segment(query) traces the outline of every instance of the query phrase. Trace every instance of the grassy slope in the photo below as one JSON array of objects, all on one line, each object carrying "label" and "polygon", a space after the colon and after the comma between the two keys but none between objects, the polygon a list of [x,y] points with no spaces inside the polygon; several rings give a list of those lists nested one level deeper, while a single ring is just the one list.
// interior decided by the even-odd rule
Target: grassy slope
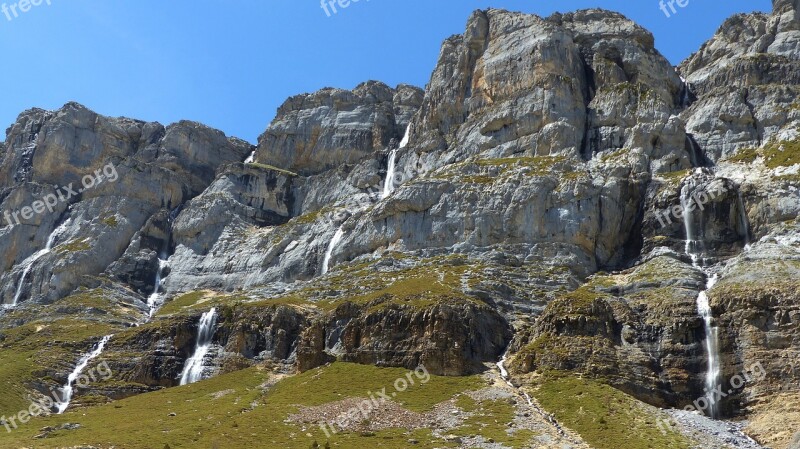
[{"label": "grassy slope", "polygon": [[692,446],[686,438],[675,432],[662,433],[658,426],[658,416],[648,411],[644,405],[627,395],[607,385],[587,379],[565,374],[549,374],[530,392],[546,410],[554,415],[560,423],[577,432],[588,444],[597,449],[687,449]]},{"label": "grassy slope", "polygon": [[104,320],[127,317],[134,312],[125,306],[117,304],[110,305],[110,301],[93,292],[85,292],[62,299],[53,304],[36,309],[15,310],[7,312],[5,320],[11,323],[25,323],[12,325],[0,331],[0,415],[10,415],[29,406],[30,384],[36,381],[55,387],[61,384],[48,377],[47,373],[57,370],[68,372],[78,359],[102,337],[119,329],[100,321],[100,317]]},{"label": "grassy slope", "polygon": [[[44,448],[83,444],[91,444],[103,447],[114,445],[128,449],[169,447],[173,449],[202,447],[237,448],[265,447],[270,448],[309,449],[316,440],[323,446],[326,440],[323,432],[315,425],[304,426],[283,421],[296,410],[298,404],[312,406],[337,401],[347,397],[365,397],[369,391],[389,390],[396,379],[405,376],[407,370],[339,363],[284,379],[268,390],[259,387],[271,378],[268,373],[253,368],[221,376],[195,384],[141,395],[101,406],[72,411],[63,415],[37,419],[12,433],[0,433],[0,447],[27,447]],[[410,410],[424,411],[463,392],[480,388],[485,384],[480,376],[458,378],[433,376],[427,384],[413,387],[398,395],[397,401]],[[419,440],[421,448],[450,447],[443,440],[435,438],[426,430],[409,432],[401,429],[391,429],[371,435],[340,433],[330,439],[331,447],[354,448],[406,448],[410,437]],[[83,426],[78,430],[53,432],[48,439],[31,440],[44,426],[57,426],[64,423],[78,423]],[[486,421],[506,422],[499,418]]]}]

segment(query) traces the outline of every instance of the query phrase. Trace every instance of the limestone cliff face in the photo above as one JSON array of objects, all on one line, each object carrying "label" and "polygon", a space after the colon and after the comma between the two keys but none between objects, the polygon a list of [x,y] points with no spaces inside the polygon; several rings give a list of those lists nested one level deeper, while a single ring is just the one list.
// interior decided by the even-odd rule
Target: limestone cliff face
[{"label": "limestone cliff face", "polygon": [[[721,281],[707,293],[720,337],[720,358],[725,379],[760,361],[767,379],[737,389],[723,403],[724,416],[747,415],[766,422],[788,361],[796,358],[798,306],[794,283],[800,254],[798,231],[800,147],[798,140],[798,3],[775,0],[773,13],[734,16],[696,53],[675,69],[655,48],[652,34],[619,14],[595,9],[543,17],[492,9],[473,13],[463,34],[446,39],[425,90],[370,81],[351,90],[328,89],[287,99],[255,147],[195,123],[161,124],[102,117],[73,102],[56,111],[29,110],[20,115],[0,149],[0,199],[4,210],[17,210],[112,163],[118,175],[19,225],[0,229],[0,300],[18,305],[0,314],[0,341],[15,341],[13,329],[46,330],[60,336],[59,350],[90,347],[103,335],[115,334],[102,357],[120,374],[121,384],[96,385],[80,393],[117,398],[175,384],[194,344],[200,315],[215,306],[220,314],[206,362],[206,376],[258,364],[286,372],[309,369],[334,360],[412,368],[423,362],[435,374],[459,375],[483,370],[506,353],[515,382],[526,383],[540,371],[568,371],[603,380],[647,403],[682,408],[702,395],[707,361],[704,321],[698,314],[697,299],[711,278]],[[64,362],[47,361],[47,380],[26,385],[41,392],[63,381],[70,369]],[[682,215],[689,198],[697,202],[686,220]],[[66,316],[78,322],[77,328],[57,323]],[[385,182],[392,158],[395,178]],[[165,304],[150,316],[152,302]]]},{"label": "limestone cliff face", "polygon": [[329,88],[315,93],[296,96],[289,99],[278,109],[277,117],[259,140],[258,162],[280,167],[307,175],[319,173],[347,163],[355,163],[372,153],[386,148],[392,139],[401,139],[411,116],[420,105],[421,91],[413,86],[402,85],[394,89],[378,82],[367,82],[350,91]]}]

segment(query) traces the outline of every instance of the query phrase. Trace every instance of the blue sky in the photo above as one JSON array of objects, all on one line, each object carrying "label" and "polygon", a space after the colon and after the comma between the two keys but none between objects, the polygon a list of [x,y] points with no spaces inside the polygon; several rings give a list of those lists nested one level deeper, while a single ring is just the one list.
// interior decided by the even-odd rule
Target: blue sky
[{"label": "blue sky", "polygon": [[[423,86],[428,80],[444,38],[462,32],[471,10],[495,7],[544,15],[594,6],[620,11],[655,33],[657,48],[675,64],[699,48],[728,16],[738,12],[769,11],[770,0],[692,0],[669,19],[659,8],[659,0],[362,0],[328,17],[317,0],[51,0],[14,17],[10,20],[0,12],[0,49],[2,53],[0,123],[4,130],[20,112],[31,107],[56,109],[68,101],[77,101],[102,114],[129,117],[168,124],[181,119],[196,120],[254,143],[275,115],[275,110],[288,96],[329,86],[351,88],[363,80],[376,79],[391,85],[407,83]],[[9,7],[21,0],[4,0]]]}]

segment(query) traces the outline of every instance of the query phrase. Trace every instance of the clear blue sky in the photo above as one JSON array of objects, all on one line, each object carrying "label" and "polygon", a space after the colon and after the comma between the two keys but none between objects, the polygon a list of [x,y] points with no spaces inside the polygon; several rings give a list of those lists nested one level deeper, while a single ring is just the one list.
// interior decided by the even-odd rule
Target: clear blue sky
[{"label": "clear blue sky", "polygon": [[[492,7],[548,15],[553,12],[598,7],[620,11],[655,33],[657,48],[675,64],[690,54],[715,32],[725,18],[737,12],[769,11],[770,0],[692,0],[669,19],[659,8],[657,0],[360,0],[328,18],[317,0],[50,0],[53,4],[36,6],[10,21],[0,12],[0,49],[2,53],[0,119],[2,130],[14,121],[19,112],[34,106],[54,110],[69,101],[77,101],[104,115],[133,117],[168,124],[181,119],[197,120],[253,143],[273,117],[276,109],[288,96],[329,86],[350,88],[367,79],[377,79],[392,85],[407,83],[423,86],[428,80],[444,38],[462,32],[470,11]],[[20,0],[4,0],[9,6]]]}]

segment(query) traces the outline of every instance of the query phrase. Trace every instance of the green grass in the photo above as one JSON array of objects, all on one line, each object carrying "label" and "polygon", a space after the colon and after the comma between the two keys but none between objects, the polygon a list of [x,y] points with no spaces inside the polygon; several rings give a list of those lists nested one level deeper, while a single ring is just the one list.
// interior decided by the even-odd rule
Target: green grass
[{"label": "green grass", "polygon": [[767,143],[763,148],[759,149],[749,148],[740,150],[733,156],[727,159],[728,162],[739,163],[751,163],[756,160],[759,156],[763,157],[765,166],[771,169],[775,169],[781,167],[790,167],[796,164],[800,164],[800,138],[788,141],[775,141]]},{"label": "green grass", "polygon": [[621,392],[605,384],[563,373],[548,373],[539,385],[530,391],[543,407],[555,416],[559,422],[576,432],[592,447],[598,449],[689,449],[693,444],[677,432],[662,433],[658,425],[658,416],[648,411],[641,403]]},{"label": "green grass", "polygon": [[97,341],[100,336],[110,334],[112,329],[109,325],[71,318],[62,318],[55,320],[43,319],[0,331],[0,387],[3,391],[0,395],[0,415],[10,416],[27,407],[30,403],[31,388],[34,383],[54,387],[61,385],[48,375],[55,369],[71,365]]},{"label": "green grass", "polygon": [[769,144],[763,149],[763,153],[765,161],[765,165],[769,168],[773,169],[781,167],[789,167],[800,163],[800,139],[796,139],[791,141],[774,142]]},{"label": "green grass", "polygon": [[515,406],[508,400],[488,400],[476,401],[467,395],[463,395],[458,398],[457,403],[460,408],[472,414],[463,425],[453,431],[452,434],[465,437],[479,435],[508,447],[516,449],[529,447],[530,441],[536,434],[529,430],[519,430],[509,433],[508,423],[513,421],[515,417]]},{"label": "green grass", "polygon": [[83,238],[59,245],[56,249],[58,254],[64,254],[68,253],[85,251],[90,250],[91,246],[88,241],[88,238]]},{"label": "green grass", "polygon": [[[337,363],[282,380],[270,388],[265,386],[272,376],[268,372],[252,368],[220,376],[196,384],[153,392],[94,407],[74,410],[62,415],[36,419],[12,433],[0,433],[0,447],[31,446],[32,438],[44,426],[57,426],[64,423],[80,423],[82,428],[72,431],[57,431],[45,440],[36,440],[36,447],[61,447],[82,444],[123,447],[127,449],[196,448],[254,448],[309,449],[315,441],[323,447],[327,439],[318,425],[286,422],[287,417],[299,410],[300,405],[317,406],[351,397],[364,397],[385,387],[390,391],[395,380],[406,376],[407,370]],[[432,376],[429,382],[411,387],[395,399],[407,409],[420,412],[429,411],[437,404],[463,392],[482,388],[486,383],[479,376],[461,377],[444,377]],[[330,447],[347,448],[378,448],[399,449],[408,447],[408,438],[418,439],[421,444],[413,446],[429,449],[452,446],[432,436],[429,430],[390,429],[372,434],[340,433],[331,436]]]},{"label": "green grass", "polygon": [[660,177],[670,184],[676,184],[680,182],[690,174],[691,169],[687,169],[685,170],[680,170],[671,172],[659,173],[656,176]]},{"label": "green grass", "polygon": [[26,381],[33,378],[33,373],[37,367],[34,350],[15,350],[4,348],[0,350],[0,392],[0,410],[3,415],[8,416],[18,413],[17,411],[26,409],[30,403],[27,399],[28,390],[25,386]]},{"label": "green grass", "polygon": [[728,162],[737,163],[749,164],[755,161],[759,155],[758,149],[753,148],[746,148],[740,150],[734,155],[727,159]]},{"label": "green grass", "polygon": [[115,215],[111,215],[107,217],[106,217],[101,220],[102,222],[110,227],[115,228],[118,226],[118,221],[116,216]]},{"label": "green grass", "polygon": [[[157,316],[164,316],[192,310],[201,306],[201,305],[207,309],[210,309],[215,302],[211,298],[215,293],[208,291],[194,291],[176,297],[170,300],[158,311]],[[209,301],[202,301],[207,299]]]}]

